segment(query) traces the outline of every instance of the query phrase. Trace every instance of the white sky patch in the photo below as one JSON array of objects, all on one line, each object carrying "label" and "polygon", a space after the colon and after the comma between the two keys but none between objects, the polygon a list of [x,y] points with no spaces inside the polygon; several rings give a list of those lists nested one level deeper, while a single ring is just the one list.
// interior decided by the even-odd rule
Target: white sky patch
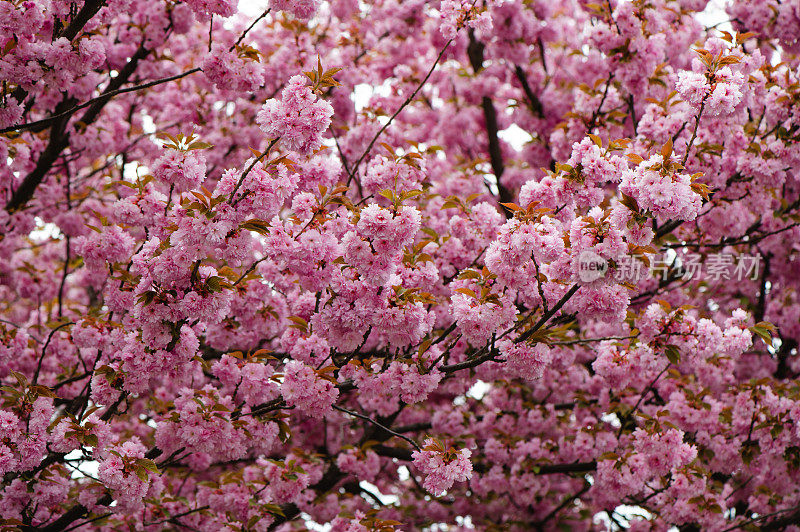
[{"label": "white sky patch", "polygon": [[37,243],[59,238],[63,235],[57,225],[49,222],[44,222],[41,218],[37,217],[35,218],[36,228],[29,233],[29,238],[33,241]]},{"label": "white sky patch", "polygon": [[[84,460],[80,462],[74,462],[72,465],[78,469],[70,468],[71,474],[71,478],[76,479],[86,477],[97,478],[99,467],[99,462],[94,460]],[[65,456],[65,460],[76,460],[83,457],[83,453],[81,449],[77,449],[72,451]]]},{"label": "white sky patch", "polygon": [[147,134],[151,135],[155,133],[157,130],[155,123],[152,118],[152,117],[146,114],[142,114],[142,131]]},{"label": "white sky patch", "polygon": [[407,466],[403,465],[404,466],[399,466],[397,471],[399,480],[402,482],[406,481],[410,479],[410,472]]},{"label": "white sky patch", "polygon": [[[392,79],[388,79],[379,85],[375,86],[364,83],[356,85],[354,88],[352,97],[355,105],[356,111],[360,113],[368,105],[371,98],[375,95],[383,97],[389,97],[392,93]],[[383,109],[388,113],[393,113],[396,109]],[[377,117],[380,119],[388,120],[388,117]]]},{"label": "white sky patch", "polygon": [[373,87],[367,84],[359,84],[354,87],[353,96],[355,103],[356,111],[360,113],[366,105],[373,93]]},{"label": "white sky patch", "polygon": [[617,428],[621,426],[621,423],[618,417],[615,413],[606,413],[601,416],[601,421],[608,423],[612,426]]},{"label": "white sky patch", "polygon": [[[366,481],[360,481],[359,486],[363,489],[367,491],[375,496],[380,500],[382,504],[387,505],[394,505],[399,503],[399,499],[396,495],[386,494],[382,493],[377,486]],[[369,501],[371,499],[368,495],[364,498]]]},{"label": "white sky patch", "polygon": [[[648,520],[652,518],[652,515],[644,509],[637,506],[621,505],[612,512],[617,521],[624,526],[635,520],[639,517]],[[613,522],[609,518],[606,512],[601,512],[594,515],[593,519],[596,524],[604,525],[605,530],[614,531],[623,530]],[[669,531],[678,530],[673,527]]]},{"label": "white sky patch", "polygon": [[256,17],[262,14],[268,7],[268,0],[239,0],[238,5],[238,11],[244,14],[248,17]]},{"label": "white sky patch", "polygon": [[503,140],[510,144],[516,151],[522,151],[525,145],[534,138],[528,133],[515,124],[512,124],[510,127],[498,132],[498,136]]},{"label": "white sky patch", "polygon": [[481,400],[491,387],[488,383],[479,380],[466,392],[466,396],[472,398],[476,400]]},{"label": "white sky patch", "polygon": [[713,27],[719,30],[733,32],[732,26],[730,22],[730,18],[725,10],[725,6],[729,3],[724,0],[711,0],[704,11],[697,14],[697,20],[707,28]]},{"label": "white sky patch", "polygon": [[305,513],[301,513],[300,517],[303,521],[303,525],[309,530],[316,532],[329,532],[333,527],[329,524],[320,524],[312,520],[311,516]]}]

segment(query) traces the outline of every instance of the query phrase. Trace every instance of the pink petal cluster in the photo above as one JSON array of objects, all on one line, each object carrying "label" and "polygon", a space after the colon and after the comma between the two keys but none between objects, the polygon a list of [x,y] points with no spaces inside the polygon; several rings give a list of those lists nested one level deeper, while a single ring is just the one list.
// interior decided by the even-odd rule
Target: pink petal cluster
[{"label": "pink petal cluster", "polygon": [[653,168],[664,163],[663,155],[655,154],[648,159],[638,164],[635,169],[625,172],[620,185],[620,191],[634,198],[641,209],[649,211],[660,221],[671,219],[677,219],[690,221],[696,218],[702,202],[702,197],[691,188],[692,180],[691,176],[684,173],[658,170]]},{"label": "pink petal cluster", "polygon": [[385,190],[406,191],[417,190],[425,178],[424,169],[410,165],[396,162],[382,155],[381,155],[370,160],[368,164],[361,182],[365,190],[372,194]]},{"label": "pink petal cluster", "polygon": [[483,32],[489,32],[492,27],[492,20],[490,15],[487,11],[476,12],[475,3],[465,0],[443,0],[439,6],[441,21],[440,26],[440,30],[445,39],[454,39],[459,29],[463,28],[465,25]]},{"label": "pink petal cluster", "polygon": [[352,474],[361,480],[372,481],[378,473],[380,468],[380,458],[376,453],[370,450],[363,451],[353,448],[346,451],[339,455],[337,459],[337,467],[344,472]]},{"label": "pink petal cluster", "polygon": [[229,17],[236,13],[238,5],[238,0],[186,0],[186,5],[187,3],[193,12],[199,15],[203,18],[206,18],[210,15],[218,15],[224,17]]},{"label": "pink petal cluster", "polygon": [[444,494],[456,482],[468,481],[472,476],[472,464],[470,460],[471,451],[463,448],[459,451],[451,450],[446,452],[438,450],[430,450],[435,441],[427,438],[423,450],[413,452],[414,465],[425,475],[423,487],[431,493],[437,496]]},{"label": "pink petal cluster", "polygon": [[280,391],[285,401],[291,406],[296,406],[303,414],[313,417],[323,417],[331,410],[331,406],[340,394],[332,382],[318,376],[314,369],[301,362],[293,361],[288,363],[284,369],[284,378],[280,387]]},{"label": "pink petal cluster", "polygon": [[173,149],[169,149],[152,164],[151,172],[155,178],[175,188],[179,192],[184,192],[200,187],[206,176],[206,162],[203,155],[195,151],[183,152]]},{"label": "pink petal cluster", "polygon": [[322,136],[330,124],[333,113],[333,108],[329,103],[318,98],[307,84],[307,78],[298,75],[292,77],[282,92],[281,100],[269,99],[258,113],[256,120],[261,129],[269,139],[280,139],[287,148],[305,154],[309,153],[319,148],[322,144]]},{"label": "pink petal cluster", "polygon": [[136,437],[123,443],[118,447],[108,452],[106,458],[101,461],[98,468],[98,479],[114,493],[115,498],[123,507],[133,509],[140,505],[148,490],[151,482],[148,474],[148,479],[144,480],[135,473],[135,460],[144,458],[146,449]]},{"label": "pink petal cluster", "polygon": [[204,59],[201,67],[204,73],[219,89],[243,92],[252,92],[263,86],[265,81],[263,65],[257,61],[240,57],[221,44],[216,43]]},{"label": "pink petal cluster", "polygon": [[76,250],[90,267],[99,269],[104,268],[106,263],[113,263],[127,261],[133,251],[135,241],[132,236],[115,225],[102,232],[93,232],[86,236],[80,236],[75,240]]},{"label": "pink petal cluster", "polygon": [[270,0],[269,4],[271,9],[284,11],[289,13],[301,20],[306,20],[312,17],[318,8],[319,0]]}]

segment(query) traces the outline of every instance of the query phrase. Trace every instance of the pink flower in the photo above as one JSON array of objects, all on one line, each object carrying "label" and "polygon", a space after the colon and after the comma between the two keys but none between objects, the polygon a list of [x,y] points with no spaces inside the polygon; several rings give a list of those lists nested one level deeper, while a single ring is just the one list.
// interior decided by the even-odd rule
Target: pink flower
[{"label": "pink flower", "polygon": [[484,32],[489,31],[492,27],[492,21],[490,15],[486,12],[479,12],[474,3],[467,0],[443,0],[439,6],[441,21],[440,30],[445,39],[454,39],[458,30],[462,28],[465,24],[474,29]]},{"label": "pink flower", "polygon": [[213,14],[219,15],[223,17],[228,17],[236,13],[238,0],[186,0],[186,2],[193,11],[205,18]]},{"label": "pink flower", "polygon": [[8,98],[0,108],[0,128],[3,128],[11,126],[17,123],[21,117],[24,110],[22,106],[13,98]]},{"label": "pink flower", "polygon": [[[108,451],[107,457],[100,462],[98,469],[98,478],[103,484],[114,492],[115,499],[125,508],[132,508],[140,505],[142,500],[146,494],[150,484],[150,473],[146,469],[142,470],[138,463],[138,459],[144,458],[145,448],[140,442],[138,438],[135,437],[116,448]],[[140,478],[143,470],[145,478]]]},{"label": "pink flower", "polygon": [[333,113],[333,108],[328,102],[319,99],[306,84],[306,79],[302,76],[293,76],[289,81],[287,87],[283,89],[281,100],[271,99],[267,101],[259,112],[256,121],[270,140],[280,138],[286,147],[292,150],[307,154],[322,146],[322,136],[330,124]]},{"label": "pink flower", "polygon": [[88,266],[95,268],[104,268],[106,263],[114,263],[128,261],[133,251],[135,241],[128,233],[116,226],[105,227],[103,232],[92,232],[87,236],[80,236],[75,240],[77,253],[83,257]]},{"label": "pink flower", "polygon": [[269,4],[272,9],[285,11],[291,14],[301,20],[308,20],[316,11],[319,4],[319,0],[270,0]]},{"label": "pink flower", "polygon": [[252,92],[263,86],[265,81],[264,74],[264,66],[260,63],[251,59],[240,57],[233,52],[229,51],[227,47],[216,42],[203,60],[202,69],[206,76],[220,89],[247,92]]},{"label": "pink flower", "polygon": [[457,451],[451,447],[446,452],[439,443],[430,438],[426,440],[422,451],[416,451],[412,453],[414,464],[425,476],[423,487],[431,493],[437,496],[444,494],[457,481],[466,481],[472,477],[472,465],[470,461],[471,452],[467,449]]},{"label": "pink flower", "polygon": [[379,472],[380,468],[380,458],[374,451],[368,450],[366,452],[356,449],[350,449],[340,454],[337,459],[337,465],[341,471],[355,475],[360,480],[372,481]]},{"label": "pink flower", "polygon": [[361,182],[365,190],[372,194],[388,189],[400,191],[406,191],[417,190],[425,177],[423,170],[414,167],[408,164],[399,164],[381,155],[372,159],[367,166],[364,177]]},{"label": "pink flower", "polygon": [[496,345],[503,356],[507,370],[511,375],[529,380],[533,380],[541,378],[545,369],[552,362],[552,356],[548,347],[543,344],[537,344],[531,345],[525,342],[516,344],[510,341],[504,340]]},{"label": "pink flower", "polygon": [[289,406],[295,406],[306,415],[313,417],[322,417],[328,412],[338,396],[338,391],[332,382],[318,376],[313,368],[297,361],[290,361],[284,369],[284,379],[280,389],[282,395]]},{"label": "pink flower", "polygon": [[705,75],[701,73],[690,71],[681,71],[678,75],[678,80],[676,84],[676,88],[683,99],[698,110],[702,102],[708,95],[711,90]]},{"label": "pink flower", "polygon": [[634,198],[641,209],[650,212],[660,221],[675,219],[691,221],[696,218],[702,203],[702,197],[691,188],[692,179],[689,175],[661,169],[664,159],[662,155],[657,154],[640,163],[633,171],[626,171],[619,187],[620,191]]},{"label": "pink flower", "polygon": [[206,170],[205,157],[196,151],[182,152],[177,150],[170,149],[155,161],[151,170],[155,178],[169,185],[174,185],[177,192],[185,192],[199,187],[205,178]]}]

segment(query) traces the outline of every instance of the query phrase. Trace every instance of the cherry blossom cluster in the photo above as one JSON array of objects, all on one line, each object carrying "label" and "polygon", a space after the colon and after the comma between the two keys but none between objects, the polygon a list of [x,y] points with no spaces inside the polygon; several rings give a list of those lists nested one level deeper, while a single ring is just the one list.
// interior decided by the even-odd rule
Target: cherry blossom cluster
[{"label": "cherry blossom cluster", "polygon": [[[232,0],[120,1],[13,0],[0,3],[0,522],[0,528],[27,530],[337,530],[679,530],[790,529],[800,520],[800,269],[800,15],[795,2],[727,0],[722,8],[704,0],[521,1],[271,0],[258,7]],[[719,257],[748,257],[756,266],[743,275],[723,276]]]}]

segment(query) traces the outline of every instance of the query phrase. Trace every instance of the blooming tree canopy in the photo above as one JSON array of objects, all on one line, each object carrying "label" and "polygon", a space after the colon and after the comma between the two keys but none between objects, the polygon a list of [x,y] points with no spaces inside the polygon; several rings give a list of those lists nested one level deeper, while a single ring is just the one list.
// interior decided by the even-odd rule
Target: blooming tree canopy
[{"label": "blooming tree canopy", "polygon": [[300,530],[310,526],[332,531],[625,529],[640,530],[779,530],[800,521],[800,6],[797,1],[737,0],[726,3],[723,26],[705,27],[707,0],[267,0],[5,0],[0,3],[0,431],[0,528],[12,530]]}]

